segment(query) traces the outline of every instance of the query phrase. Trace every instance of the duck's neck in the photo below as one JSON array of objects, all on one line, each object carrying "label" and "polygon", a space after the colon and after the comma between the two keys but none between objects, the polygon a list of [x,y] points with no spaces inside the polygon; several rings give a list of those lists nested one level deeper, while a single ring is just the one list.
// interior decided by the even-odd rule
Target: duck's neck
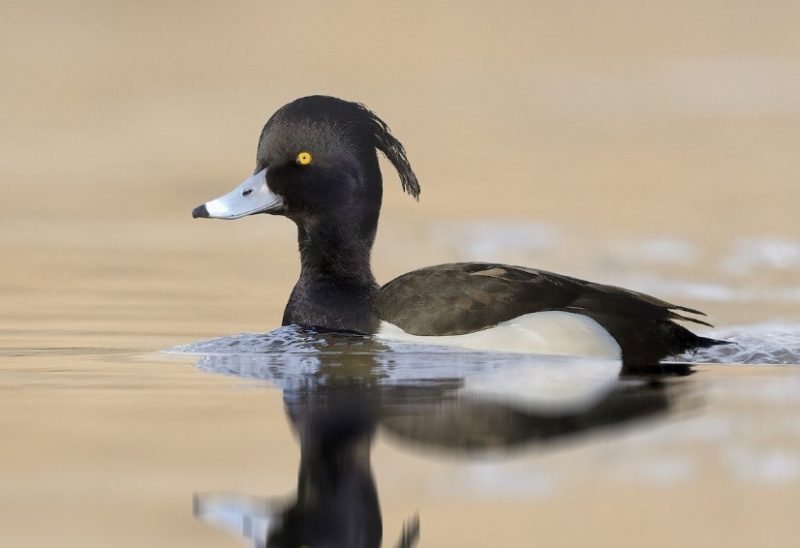
[{"label": "duck's neck", "polygon": [[325,278],[355,284],[374,285],[375,281],[370,267],[370,257],[376,230],[357,226],[350,219],[341,219],[298,224],[298,244],[301,257],[301,280]]},{"label": "duck's neck", "polygon": [[283,323],[367,333],[373,333],[377,325],[370,308],[371,298],[378,288],[370,266],[370,256],[377,225],[377,213],[374,218],[359,222],[354,217],[298,222],[298,241],[301,258],[301,272],[284,313]]}]

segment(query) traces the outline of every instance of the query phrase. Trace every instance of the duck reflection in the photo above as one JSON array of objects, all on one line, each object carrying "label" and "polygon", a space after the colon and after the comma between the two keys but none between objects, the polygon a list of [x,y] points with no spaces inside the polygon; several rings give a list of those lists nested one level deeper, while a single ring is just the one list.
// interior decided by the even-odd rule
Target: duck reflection
[{"label": "duck reflection", "polygon": [[[463,454],[546,446],[556,441],[661,415],[669,411],[684,391],[679,377],[691,373],[687,365],[639,371],[622,370],[619,363],[512,355],[412,351],[398,352],[362,338],[316,333],[299,352],[276,344],[271,352],[207,353],[198,364],[202,369],[268,380],[283,389],[285,411],[298,437],[301,453],[297,491],[290,499],[248,497],[236,494],[196,494],[194,514],[201,519],[226,528],[248,540],[252,546],[375,547],[382,543],[382,521],[378,495],[371,465],[371,445],[379,426],[397,443]],[[420,533],[419,521],[413,516],[404,525],[402,535],[391,546],[408,547],[415,545]]]}]

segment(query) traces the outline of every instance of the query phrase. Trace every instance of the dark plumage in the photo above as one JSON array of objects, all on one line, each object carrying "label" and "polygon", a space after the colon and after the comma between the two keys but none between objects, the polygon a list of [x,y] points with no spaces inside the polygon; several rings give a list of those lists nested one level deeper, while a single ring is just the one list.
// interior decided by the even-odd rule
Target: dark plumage
[{"label": "dark plumage", "polygon": [[398,171],[403,189],[417,199],[421,189],[401,143],[391,135],[386,124],[364,106],[330,97],[314,96],[296,100],[277,111],[266,124],[259,140],[255,174],[231,193],[194,209],[194,217],[236,218],[245,214],[266,213],[286,216],[296,223],[302,270],[285,309],[282,323],[374,334],[384,320],[414,335],[455,335],[479,331],[524,314],[546,311],[565,311],[590,317],[607,330],[619,344],[625,364],[657,362],[667,356],[721,342],[694,335],[675,320],[707,323],[678,313],[703,314],[695,310],[671,304],[644,294],[523,267],[482,263],[454,263],[424,268],[401,276],[379,288],[370,269],[370,253],[375,237],[382,197],[382,181],[376,151],[382,151]]},{"label": "dark plumage", "polygon": [[669,355],[676,354],[698,347],[717,343],[713,340],[697,336],[673,320],[683,320],[708,325],[702,320],[681,315],[676,311],[703,314],[696,310],[674,305],[644,294],[621,288],[589,282],[545,271],[516,266],[484,263],[453,263],[423,268],[396,278],[380,289],[374,299],[375,307],[380,318],[393,324],[414,335],[457,335],[480,330],[531,312],[550,311],[574,312],[591,317],[607,330],[622,347],[623,357],[627,363],[651,363]]}]

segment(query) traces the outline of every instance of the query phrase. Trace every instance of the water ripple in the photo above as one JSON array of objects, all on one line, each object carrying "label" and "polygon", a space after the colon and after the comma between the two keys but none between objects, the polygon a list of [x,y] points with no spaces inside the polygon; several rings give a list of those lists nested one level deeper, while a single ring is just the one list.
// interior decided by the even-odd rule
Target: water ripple
[{"label": "water ripple", "polygon": [[765,323],[765,324],[746,325],[714,330],[708,335],[715,338],[730,341],[730,344],[711,347],[678,356],[677,359],[698,363],[757,364],[769,365],[790,364],[800,364],[800,325],[788,324]]}]

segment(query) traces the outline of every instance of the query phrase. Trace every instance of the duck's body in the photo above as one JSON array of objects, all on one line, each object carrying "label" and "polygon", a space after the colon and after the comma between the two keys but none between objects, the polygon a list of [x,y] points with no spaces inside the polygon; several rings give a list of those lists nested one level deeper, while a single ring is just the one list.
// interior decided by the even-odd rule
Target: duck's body
[{"label": "duck's body", "polygon": [[491,349],[620,358],[626,363],[655,363],[667,356],[719,343],[712,339],[696,336],[674,320],[702,321],[678,313],[702,314],[695,310],[671,304],[640,293],[529,268],[487,263],[454,263],[422,268],[399,277],[380,288],[370,269],[370,253],[375,238],[382,194],[382,182],[375,148],[383,151],[400,173],[403,189],[417,198],[420,188],[402,147],[381,120],[361,105],[321,96],[299,99],[283,107],[267,123],[260,139],[256,172],[229,194],[194,209],[193,217],[235,218],[256,213],[282,214],[297,223],[302,272],[285,309],[283,323],[425,342]]},{"label": "duck's body", "polygon": [[[462,345],[495,350],[525,350],[549,354],[588,355],[609,358],[624,358],[629,363],[654,363],[666,356],[677,354],[715,341],[696,336],[673,320],[703,321],[680,315],[678,311],[700,314],[698,311],[674,305],[646,295],[621,288],[593,283],[549,272],[516,266],[484,263],[456,263],[424,268],[399,277],[382,287],[374,297],[375,309],[382,321],[399,328],[410,335],[425,336],[428,343],[435,343],[434,336],[449,336],[454,344],[462,337]],[[525,340],[524,345],[518,345],[508,337]],[[498,338],[486,336],[495,328]],[[477,340],[465,335],[482,333]],[[387,325],[382,325],[382,332],[387,332]]]}]

